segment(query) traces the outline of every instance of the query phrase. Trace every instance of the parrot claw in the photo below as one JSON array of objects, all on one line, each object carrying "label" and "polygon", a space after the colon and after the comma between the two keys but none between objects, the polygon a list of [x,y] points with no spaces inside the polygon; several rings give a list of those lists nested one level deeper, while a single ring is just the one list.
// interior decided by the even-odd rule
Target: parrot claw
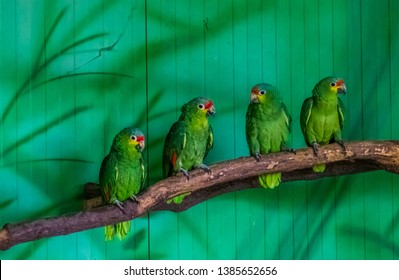
[{"label": "parrot claw", "polygon": [[189,172],[186,170],[182,168],[180,168],[179,171],[183,173],[183,174],[187,179],[188,181],[189,179]]},{"label": "parrot claw", "polygon": [[255,153],[255,158],[257,162],[259,162],[261,155],[260,157],[260,153]]},{"label": "parrot claw", "polygon": [[312,145],[313,151],[315,156],[318,156],[318,147],[319,145],[315,142],[313,142]]},{"label": "parrot claw", "polygon": [[132,201],[137,203],[138,205],[139,203],[139,202],[136,196],[134,195],[133,195],[128,198],[132,200]]},{"label": "parrot claw", "polygon": [[211,169],[207,166],[204,164],[200,164],[198,167],[198,168],[203,170],[207,172],[208,174],[212,173]]},{"label": "parrot claw", "polygon": [[115,202],[113,204],[117,206],[123,213],[125,213],[123,205],[119,200],[115,200]]},{"label": "parrot claw", "polygon": [[342,140],[340,140],[336,142],[340,145],[344,152],[348,151],[347,150]]}]

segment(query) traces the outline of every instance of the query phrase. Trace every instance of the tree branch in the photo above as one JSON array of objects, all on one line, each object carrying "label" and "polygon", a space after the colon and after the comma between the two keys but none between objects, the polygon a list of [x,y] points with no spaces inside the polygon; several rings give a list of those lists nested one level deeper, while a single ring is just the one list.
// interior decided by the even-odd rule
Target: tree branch
[{"label": "tree branch", "polygon": [[[129,220],[139,217],[150,211],[163,210],[178,212],[183,211],[199,203],[221,194],[251,188],[259,187],[257,176],[267,173],[283,172],[282,178],[283,182],[298,180],[313,180],[328,177],[346,175],[381,170],[399,174],[399,141],[382,141],[347,142],[345,153],[338,144],[333,144],[319,148],[319,157],[314,157],[312,148],[305,148],[297,150],[296,154],[285,152],[263,155],[258,163],[253,157],[243,157],[218,163],[210,166],[212,173],[208,174],[200,170],[190,171],[190,181],[179,175],[159,181],[138,196],[138,203],[130,201],[125,202],[125,214],[113,205],[99,207],[71,214],[15,224],[6,224],[0,231],[0,249],[5,250],[17,244],[30,241],[53,236],[70,234],[76,232]],[[192,192],[184,200],[181,205],[167,204],[166,200],[187,192]],[[326,171],[322,173],[314,173],[311,168],[316,163],[328,163]],[[90,183],[86,189],[92,191],[91,197],[98,195],[96,184]]]}]

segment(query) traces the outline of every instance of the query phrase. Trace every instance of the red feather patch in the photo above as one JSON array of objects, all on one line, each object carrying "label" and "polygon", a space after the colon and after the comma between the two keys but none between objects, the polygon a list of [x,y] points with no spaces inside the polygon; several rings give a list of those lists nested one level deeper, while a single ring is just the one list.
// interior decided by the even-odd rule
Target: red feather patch
[{"label": "red feather patch", "polygon": [[110,191],[108,187],[108,186],[107,184],[104,188],[104,194],[106,203],[107,202],[109,202],[110,198]]},{"label": "red feather patch", "polygon": [[171,160],[172,165],[175,166],[176,164],[177,157],[176,153],[172,153]]},{"label": "red feather patch", "polygon": [[343,80],[338,80],[336,83],[337,86],[341,86],[344,82]]},{"label": "red feather patch", "polygon": [[209,101],[209,102],[205,104],[205,109],[209,109],[213,106],[213,102],[211,101]]}]

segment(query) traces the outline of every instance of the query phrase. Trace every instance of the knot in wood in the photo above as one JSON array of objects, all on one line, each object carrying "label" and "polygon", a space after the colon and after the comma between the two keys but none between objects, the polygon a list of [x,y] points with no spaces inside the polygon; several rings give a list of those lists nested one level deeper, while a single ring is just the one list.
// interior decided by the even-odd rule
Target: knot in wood
[{"label": "knot in wood", "polygon": [[267,169],[272,169],[279,164],[279,162],[273,161],[269,163],[267,167]]}]

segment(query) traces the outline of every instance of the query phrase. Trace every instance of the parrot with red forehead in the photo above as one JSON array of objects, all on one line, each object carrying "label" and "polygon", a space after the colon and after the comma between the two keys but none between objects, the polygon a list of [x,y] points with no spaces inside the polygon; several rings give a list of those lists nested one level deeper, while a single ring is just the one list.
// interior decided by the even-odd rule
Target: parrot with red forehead
[{"label": "parrot with red forehead", "polygon": [[[213,133],[212,128],[208,121],[208,116],[213,116],[215,113],[215,107],[210,99],[202,97],[197,97],[188,102],[181,107],[181,114],[178,121],[172,125],[165,139],[163,151],[163,176],[166,178],[174,175],[180,172],[189,180],[189,171],[196,168],[202,169],[209,173],[210,170],[203,162],[208,153],[213,146]],[[183,198],[190,193],[177,196],[173,198],[173,203],[181,203]],[[168,203],[172,202],[169,199]]]},{"label": "parrot with red forehead", "polygon": [[[247,110],[246,117],[246,137],[251,156],[254,156],[258,162],[262,154],[266,154],[283,151],[290,151],[295,153],[294,149],[290,148],[286,145],[291,129],[291,117],[284,103],[282,102],[276,87],[272,85],[264,83],[260,83],[253,87],[250,94],[250,103]],[[281,172],[276,173],[260,175],[259,180],[260,185],[265,188],[274,188],[280,184],[281,180]]]},{"label": "parrot with red forehead", "polygon": [[[102,197],[105,204],[114,204],[123,211],[123,202],[128,199],[136,200],[135,194],[138,194],[143,187],[145,179],[145,168],[142,153],[145,146],[145,138],[143,134],[139,129],[130,127],[122,130],[115,136],[109,153],[103,160],[101,166],[99,176],[99,181]],[[125,238],[129,232],[130,228],[130,220],[112,225],[105,226],[105,241],[113,240],[115,235],[121,240]]]},{"label": "parrot with red forehead", "polygon": [[[340,94],[346,94],[346,86],[343,79],[335,77],[326,77],[318,82],[314,87],[312,92],[312,96],[304,100],[301,111],[300,118],[301,129],[307,145],[312,148],[316,157],[318,154],[318,147],[321,146],[336,142],[341,146],[345,152],[346,149],[342,140],[342,131],[344,124],[344,105],[342,101],[338,96]],[[326,169],[326,164],[317,164],[312,167],[315,172],[322,172]]]}]

